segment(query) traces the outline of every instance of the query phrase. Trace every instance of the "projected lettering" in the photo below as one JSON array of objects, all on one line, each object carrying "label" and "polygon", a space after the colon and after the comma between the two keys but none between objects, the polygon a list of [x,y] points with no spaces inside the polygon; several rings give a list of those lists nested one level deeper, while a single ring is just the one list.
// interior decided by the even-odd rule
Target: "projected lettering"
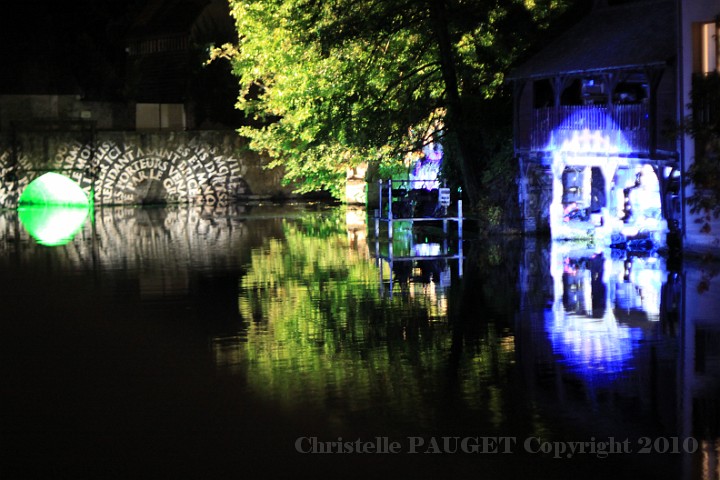
[{"label": "projected lettering", "polygon": [[[225,205],[235,200],[252,194],[245,178],[250,168],[262,171],[262,162],[257,158],[246,159],[236,156],[234,144],[222,137],[207,136],[200,139],[111,135],[93,142],[83,140],[49,136],[42,137],[29,135],[18,140],[15,146],[0,145],[0,174],[4,180],[0,186],[0,204],[9,207],[16,206],[21,194],[30,183],[44,173],[51,172],[62,174],[77,183],[88,198],[93,198],[96,205],[189,203]],[[277,191],[281,190],[278,175],[255,175],[256,182],[261,182],[260,190],[277,183]]]}]

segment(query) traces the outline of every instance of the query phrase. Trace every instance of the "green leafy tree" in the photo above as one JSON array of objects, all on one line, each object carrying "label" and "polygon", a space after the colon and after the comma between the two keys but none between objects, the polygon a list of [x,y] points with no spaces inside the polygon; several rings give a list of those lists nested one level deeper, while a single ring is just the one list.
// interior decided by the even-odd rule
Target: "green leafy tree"
[{"label": "green leafy tree", "polygon": [[216,55],[230,54],[241,88],[238,106],[257,121],[239,131],[251,139],[251,148],[266,153],[273,159],[272,166],[283,165],[287,182],[297,184],[299,192],[326,189],[340,197],[346,169],[367,161],[386,167],[403,167],[427,142],[440,140],[445,148],[448,179],[462,185],[474,205],[480,197],[480,174],[489,151],[497,148],[484,135],[475,106],[501,93],[505,72],[526,49],[531,38],[566,6],[563,0],[328,0],[229,0],[239,36],[238,44],[218,49]]}]

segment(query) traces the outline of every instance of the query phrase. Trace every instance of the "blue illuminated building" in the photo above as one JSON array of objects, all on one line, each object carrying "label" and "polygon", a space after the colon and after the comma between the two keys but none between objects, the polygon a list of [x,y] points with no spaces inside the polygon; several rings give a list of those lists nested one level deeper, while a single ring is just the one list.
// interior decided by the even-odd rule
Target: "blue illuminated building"
[{"label": "blue illuminated building", "polygon": [[[543,338],[523,353],[547,364],[557,400],[565,410],[588,407],[570,395],[581,391],[590,404],[604,398],[612,384],[614,400],[624,395],[639,403],[652,400],[640,392],[638,379],[675,383],[680,436],[699,438],[702,459],[696,466],[684,465],[686,473],[697,467],[701,472],[697,478],[717,478],[720,467],[717,391],[720,295],[715,287],[716,264],[705,262],[720,252],[720,219],[702,217],[692,211],[687,200],[695,193],[685,175],[702,152],[712,152],[712,148],[677,128],[688,115],[708,126],[718,121],[720,114],[713,100],[720,70],[720,0],[596,0],[592,9],[581,19],[510,74],[514,90],[514,150],[519,163],[519,199],[525,233],[551,233],[551,291],[545,291],[546,303],[542,313],[529,315],[529,330]],[[682,265],[655,249],[669,246],[684,253]],[[525,291],[537,290],[529,271],[522,274]],[[655,350],[646,346],[661,338],[665,343]],[[706,97],[690,96],[693,91],[709,92]],[[681,362],[669,361],[677,348]],[[534,235],[527,235],[528,245],[536,245]]]},{"label": "blue illuminated building", "polygon": [[553,239],[591,239],[602,245],[652,244],[661,247],[671,238],[685,250],[708,251],[720,243],[720,220],[712,219],[701,229],[685,200],[694,193],[683,177],[695,160],[695,153],[706,148],[677,128],[689,114],[704,122],[716,122],[718,114],[710,101],[691,100],[691,91],[708,91],[702,84],[717,78],[720,64],[720,0],[606,0],[597,2],[585,16],[508,75],[514,89],[514,150],[519,163],[519,203],[525,233],[551,233]]},{"label": "blue illuminated building", "polygon": [[617,6],[598,5],[576,24],[511,74],[515,93],[515,151],[520,163],[519,191],[524,230],[528,232],[550,232],[554,239],[594,239],[605,245],[622,243],[636,239],[647,239],[656,244],[664,244],[667,233],[680,225],[681,210],[679,201],[680,157],[676,139],[664,135],[666,126],[677,121],[676,25],[678,4],[674,1],[624,2]]}]

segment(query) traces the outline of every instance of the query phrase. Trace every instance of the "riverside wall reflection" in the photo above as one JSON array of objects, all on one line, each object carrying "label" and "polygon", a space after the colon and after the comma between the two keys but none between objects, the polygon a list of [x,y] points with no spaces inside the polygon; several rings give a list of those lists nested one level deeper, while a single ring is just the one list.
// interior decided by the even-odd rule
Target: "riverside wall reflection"
[{"label": "riverside wall reflection", "polygon": [[[101,268],[184,270],[200,265],[206,267],[236,264],[245,244],[275,234],[281,219],[261,223],[249,230],[246,222],[253,217],[253,206],[236,205],[224,207],[182,206],[136,208],[124,206],[77,210],[79,214],[69,217],[65,207],[26,207],[19,210],[5,210],[0,213],[0,259],[11,255],[21,262],[32,262],[40,252],[54,250],[53,259],[66,268],[86,269]],[[291,206],[276,207],[264,206],[261,215],[272,216],[281,210],[284,215],[296,215],[301,209],[296,210]]]}]

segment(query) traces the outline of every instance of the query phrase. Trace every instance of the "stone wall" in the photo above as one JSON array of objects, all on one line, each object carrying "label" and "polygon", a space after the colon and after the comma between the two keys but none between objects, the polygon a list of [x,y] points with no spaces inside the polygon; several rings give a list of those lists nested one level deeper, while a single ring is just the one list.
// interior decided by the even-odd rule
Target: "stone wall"
[{"label": "stone wall", "polygon": [[143,133],[131,132],[105,132],[79,128],[74,131],[40,131],[20,130],[0,135],[0,206],[13,208],[25,187],[36,178],[49,171],[61,173],[71,178],[99,205],[159,204],[168,203],[226,204],[241,201],[293,197],[291,188],[282,185],[282,171],[278,169],[266,169],[267,161],[248,149],[245,141],[232,131],[166,132]]},{"label": "stone wall", "polygon": [[78,95],[0,95],[0,131],[5,133],[11,130],[13,125],[18,123],[31,125],[37,123],[38,119],[52,119],[57,122],[66,122],[71,123],[79,120],[92,121],[98,130],[128,130],[135,129],[135,105],[124,102],[90,101],[85,99]]},{"label": "stone wall", "polygon": [[522,228],[525,233],[531,234],[550,235],[550,223],[549,212],[552,199],[552,173],[549,166],[533,161],[521,158],[520,163],[521,176],[519,180],[519,201],[523,225]]}]

